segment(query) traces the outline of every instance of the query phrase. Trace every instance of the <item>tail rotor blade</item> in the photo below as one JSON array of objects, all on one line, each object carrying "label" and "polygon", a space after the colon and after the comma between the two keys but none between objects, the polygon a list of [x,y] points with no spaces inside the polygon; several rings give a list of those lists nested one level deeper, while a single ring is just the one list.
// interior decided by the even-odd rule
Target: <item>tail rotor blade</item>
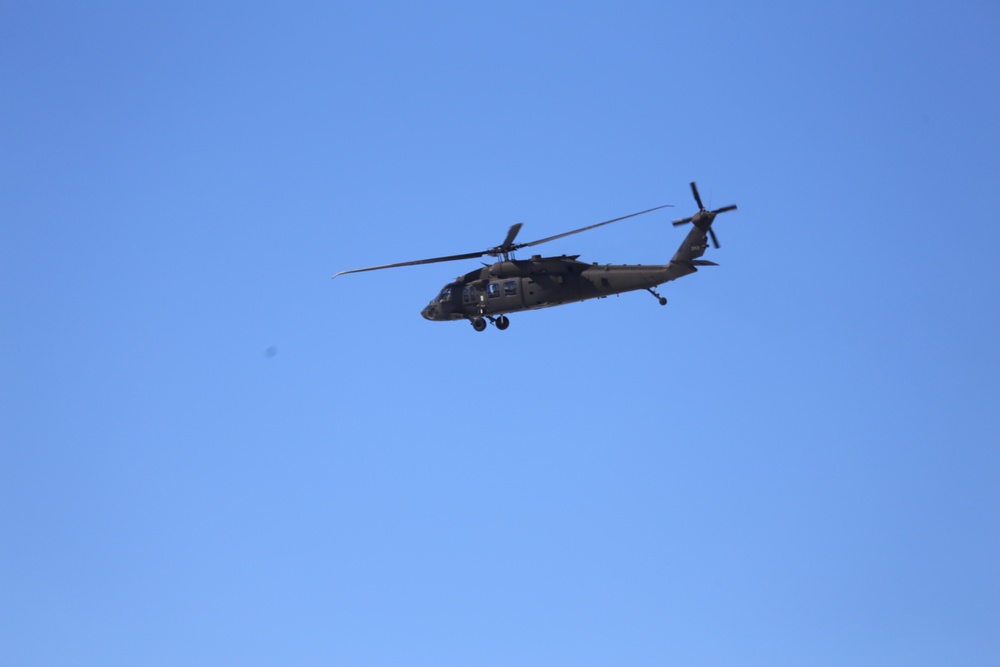
[{"label": "tail rotor blade", "polygon": [[675,220],[671,223],[675,226],[678,226],[684,224],[686,224],[692,222],[693,218],[691,217],[687,217],[689,218],[686,218]]},{"label": "tail rotor blade", "polygon": [[708,232],[711,239],[715,248],[718,249],[720,245],[714,232],[711,227],[708,227]]},{"label": "tail rotor blade", "polygon": [[705,210],[698,190],[695,182],[691,182],[690,185],[694,198],[699,207],[700,210]]},{"label": "tail rotor blade", "polygon": [[720,213],[734,210],[738,209],[736,205],[730,205],[715,210],[715,211],[712,212],[716,214]]}]

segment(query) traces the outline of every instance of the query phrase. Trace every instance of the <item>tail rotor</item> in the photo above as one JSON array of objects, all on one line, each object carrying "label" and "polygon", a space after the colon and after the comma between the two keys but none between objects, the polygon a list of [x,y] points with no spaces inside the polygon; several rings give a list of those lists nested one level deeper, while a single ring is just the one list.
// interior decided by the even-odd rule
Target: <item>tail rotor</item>
[{"label": "tail rotor", "polygon": [[674,226],[691,223],[708,234],[715,248],[718,249],[720,245],[714,232],[711,226],[717,214],[738,209],[736,205],[731,205],[710,211],[706,210],[703,204],[695,182],[691,182],[690,185],[694,198],[700,210],[692,216],[673,221]]}]

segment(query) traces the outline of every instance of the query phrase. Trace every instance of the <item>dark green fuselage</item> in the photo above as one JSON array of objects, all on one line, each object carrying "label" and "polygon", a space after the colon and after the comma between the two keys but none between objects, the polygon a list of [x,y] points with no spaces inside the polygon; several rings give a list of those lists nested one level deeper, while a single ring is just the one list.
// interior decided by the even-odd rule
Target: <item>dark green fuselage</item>
[{"label": "dark green fuselage", "polygon": [[637,290],[646,290],[697,270],[690,262],[672,262],[666,265],[608,265],[588,264],[577,260],[578,256],[544,257],[535,256],[528,260],[502,261],[469,273],[444,287],[438,295],[422,312],[423,318],[434,321],[468,319],[550,307]]}]

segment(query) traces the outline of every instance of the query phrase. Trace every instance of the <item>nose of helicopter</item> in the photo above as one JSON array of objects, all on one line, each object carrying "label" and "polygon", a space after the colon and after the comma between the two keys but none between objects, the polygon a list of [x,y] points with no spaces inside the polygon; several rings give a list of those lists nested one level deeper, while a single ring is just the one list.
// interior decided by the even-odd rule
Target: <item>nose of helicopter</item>
[{"label": "nose of helicopter", "polygon": [[433,321],[435,318],[437,313],[436,306],[432,303],[431,303],[421,311],[421,316],[425,319]]}]

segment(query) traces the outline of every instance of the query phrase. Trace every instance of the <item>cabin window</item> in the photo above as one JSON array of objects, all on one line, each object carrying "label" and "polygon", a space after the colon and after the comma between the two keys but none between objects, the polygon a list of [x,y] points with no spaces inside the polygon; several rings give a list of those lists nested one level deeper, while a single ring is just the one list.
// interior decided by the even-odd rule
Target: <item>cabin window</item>
[{"label": "cabin window", "polygon": [[490,298],[496,298],[500,296],[500,287],[499,283],[490,283],[488,286],[488,294]]},{"label": "cabin window", "polygon": [[513,280],[505,281],[503,285],[504,291],[504,296],[515,296],[517,293],[517,281]]}]

